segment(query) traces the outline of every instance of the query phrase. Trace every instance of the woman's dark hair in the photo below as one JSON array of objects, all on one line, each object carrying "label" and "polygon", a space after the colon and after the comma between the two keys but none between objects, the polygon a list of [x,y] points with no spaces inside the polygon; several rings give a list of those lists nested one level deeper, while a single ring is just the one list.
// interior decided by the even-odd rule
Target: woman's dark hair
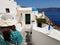
[{"label": "woman's dark hair", "polygon": [[11,26],[5,27],[0,27],[0,30],[3,30],[2,32],[3,34],[3,38],[4,36],[5,41],[10,41],[10,35],[11,29],[13,31],[17,30],[16,29],[15,25]]},{"label": "woman's dark hair", "polygon": [[5,41],[10,41],[10,31],[3,31],[3,36]]},{"label": "woman's dark hair", "polygon": [[15,31],[16,29],[15,25],[13,25],[12,27],[11,25],[11,30]]}]

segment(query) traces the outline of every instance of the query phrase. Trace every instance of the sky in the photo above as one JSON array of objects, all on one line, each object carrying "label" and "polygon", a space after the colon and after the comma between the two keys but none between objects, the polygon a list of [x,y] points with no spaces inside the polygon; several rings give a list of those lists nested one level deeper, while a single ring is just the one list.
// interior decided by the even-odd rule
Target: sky
[{"label": "sky", "polygon": [[23,6],[33,7],[40,8],[45,8],[54,7],[58,7],[59,9],[60,5],[60,0],[14,0],[16,1],[18,5]]}]

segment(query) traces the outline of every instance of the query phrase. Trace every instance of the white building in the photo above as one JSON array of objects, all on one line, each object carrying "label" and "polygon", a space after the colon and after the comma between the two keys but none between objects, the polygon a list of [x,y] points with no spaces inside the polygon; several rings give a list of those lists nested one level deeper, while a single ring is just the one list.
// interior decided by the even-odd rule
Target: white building
[{"label": "white building", "polygon": [[16,14],[16,20],[17,18],[19,23],[20,21],[23,25],[30,24],[31,24],[34,19],[35,21],[35,15],[39,14],[37,13],[39,12],[35,9],[37,8],[27,7],[25,8],[21,7],[18,5],[17,4],[14,0],[0,0],[0,15],[3,14],[7,14],[11,15],[15,17]]},{"label": "white building", "polygon": [[13,0],[0,0],[0,14],[5,14],[16,15],[17,11],[16,12],[17,3]]},{"label": "white building", "polygon": [[[22,8],[21,7],[17,8],[17,10],[18,14],[17,12],[17,17],[19,21],[19,22],[23,24],[21,25],[28,25],[32,23],[32,21],[35,21],[35,15],[39,14],[37,12],[39,11],[35,10],[33,9],[35,8],[30,7]],[[19,17],[20,18],[18,18],[18,17]]]},{"label": "white building", "polygon": [[46,17],[43,11],[42,13],[38,13],[38,15],[36,15],[38,19],[39,18],[45,18]]}]

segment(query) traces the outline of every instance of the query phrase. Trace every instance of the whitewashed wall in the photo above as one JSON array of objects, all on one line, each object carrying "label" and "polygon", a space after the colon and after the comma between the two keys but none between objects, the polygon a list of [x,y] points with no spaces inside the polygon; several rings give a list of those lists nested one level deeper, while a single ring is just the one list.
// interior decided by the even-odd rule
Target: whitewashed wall
[{"label": "whitewashed wall", "polygon": [[7,13],[11,15],[16,15],[16,10],[17,4],[18,3],[14,2],[14,0],[0,0],[0,15],[2,13],[6,13],[6,8],[9,8],[10,9],[10,13]]},{"label": "whitewashed wall", "polygon": [[[19,13],[16,15],[18,15],[19,19],[20,19],[21,19],[19,16],[21,15],[22,12],[22,25],[23,23],[23,25],[27,25],[25,23],[25,14],[30,14],[30,23],[32,23],[32,20],[35,20],[35,17],[36,11],[33,15],[32,7],[23,8],[19,7],[18,10]],[[21,21],[19,20],[19,22]]]}]

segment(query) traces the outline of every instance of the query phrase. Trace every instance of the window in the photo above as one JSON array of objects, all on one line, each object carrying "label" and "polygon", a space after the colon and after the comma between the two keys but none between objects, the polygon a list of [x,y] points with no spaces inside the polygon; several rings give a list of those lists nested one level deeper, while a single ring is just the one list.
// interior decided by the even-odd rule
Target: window
[{"label": "window", "polygon": [[10,13],[10,12],[9,8],[6,8],[6,13]]},{"label": "window", "polygon": [[31,18],[30,14],[25,14],[25,24],[30,24],[30,18]]}]

